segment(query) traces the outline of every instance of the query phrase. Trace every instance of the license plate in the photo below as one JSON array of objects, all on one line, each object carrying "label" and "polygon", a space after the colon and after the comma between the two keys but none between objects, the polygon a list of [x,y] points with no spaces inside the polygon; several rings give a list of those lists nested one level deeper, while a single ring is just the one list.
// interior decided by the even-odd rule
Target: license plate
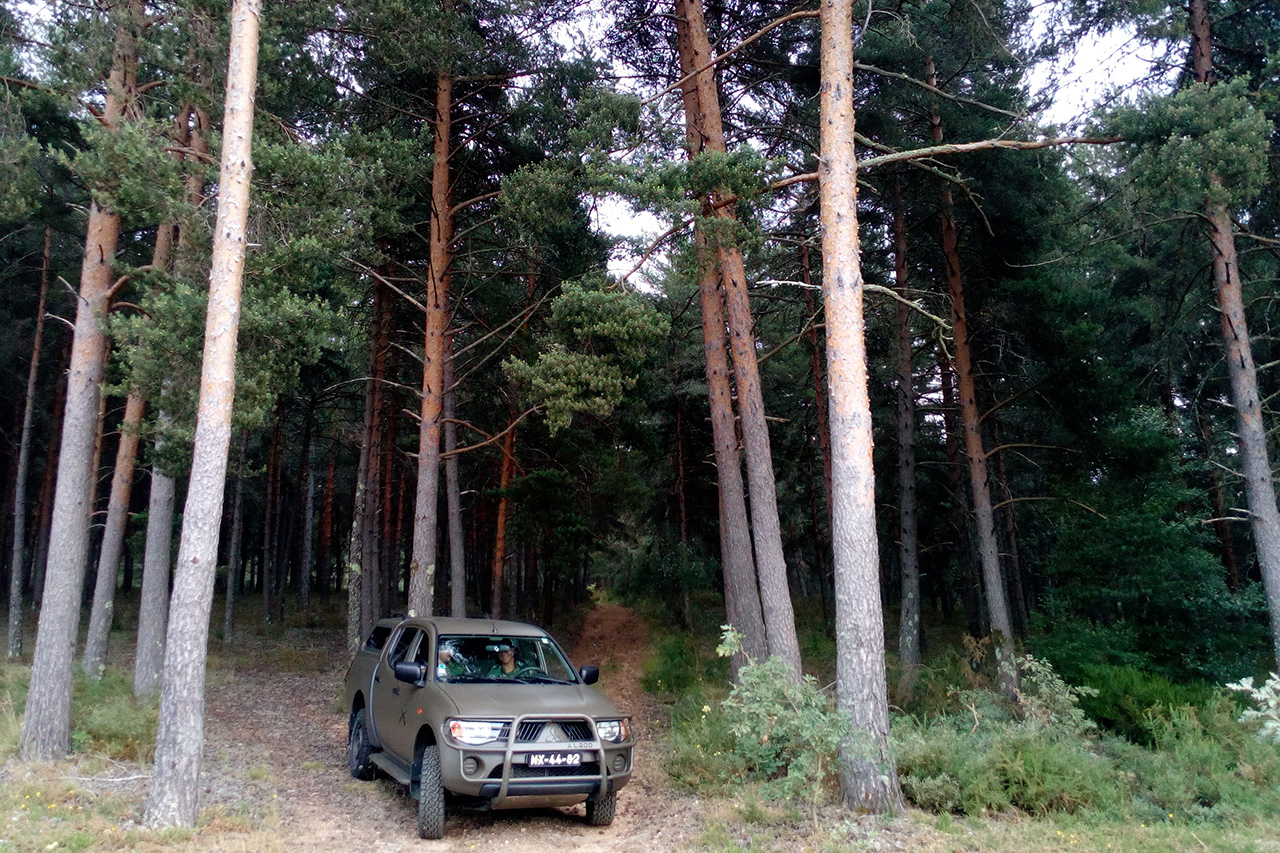
[{"label": "license plate", "polygon": [[528,765],[532,767],[577,767],[582,765],[582,753],[572,752],[549,752],[547,753],[529,753],[527,760]]}]

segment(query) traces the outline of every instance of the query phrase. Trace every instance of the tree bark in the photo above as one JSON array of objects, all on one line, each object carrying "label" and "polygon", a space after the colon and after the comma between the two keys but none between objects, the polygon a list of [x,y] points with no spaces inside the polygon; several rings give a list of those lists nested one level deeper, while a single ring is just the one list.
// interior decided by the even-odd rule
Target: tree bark
[{"label": "tree bark", "polygon": [[[1280,659],[1280,518],[1270,466],[1266,432],[1247,322],[1232,221],[1225,204],[1208,196],[1202,205],[1211,251],[1213,277],[1220,317],[1233,404],[1236,410],[1241,469],[1257,556],[1269,610],[1274,654]],[[1213,85],[1211,29],[1205,0],[1191,0],[1188,7],[1192,40],[1193,75],[1197,83]],[[1209,174],[1209,185],[1219,191],[1223,185],[1220,175]]]},{"label": "tree bark", "polygon": [[[716,254],[720,269],[738,398],[738,408],[745,451],[750,518],[760,596],[770,655],[780,657],[798,680],[801,672],[801,661],[781,539],[774,472],[755,349],[756,343],[741,248],[718,240]],[[719,152],[727,151],[713,69],[708,68],[695,76],[704,149]],[[683,0],[693,68],[703,68],[712,57],[700,0]],[[703,215],[728,223],[737,220],[726,193],[713,191],[704,201]]]},{"label": "tree bark", "polygon": [[906,219],[900,179],[896,175],[891,179],[892,223],[894,254],[895,287],[900,298],[896,307],[896,346],[897,450],[899,542],[898,546],[901,592],[898,646],[901,669],[899,689],[905,696],[910,694],[919,675],[921,660],[921,586],[917,526],[915,428],[915,392],[913,362],[913,338],[910,310],[906,302],[909,298],[909,277],[906,253],[907,246]]},{"label": "tree bark", "polygon": [[499,481],[499,490],[500,494],[497,512],[494,552],[492,566],[491,603],[489,615],[490,619],[501,619],[503,612],[504,570],[507,556],[506,551],[506,531],[509,506],[509,498],[507,492],[515,467],[515,457],[514,448],[516,427],[513,423],[508,426],[502,445],[501,471]]},{"label": "tree bark", "polygon": [[203,746],[204,681],[208,632],[234,400],[236,352],[244,262],[251,170],[251,147],[260,0],[237,0],[233,3],[217,219],[215,227],[197,424],[166,650],[154,767],[143,821],[150,826],[193,826],[197,815],[200,759]]},{"label": "tree bark", "polygon": [[854,139],[855,122],[853,70],[853,0],[827,0],[821,7],[820,163],[819,178],[823,257],[823,285],[832,443],[832,513],[836,595],[837,703],[853,724],[853,734],[842,746],[841,786],[846,806],[871,813],[895,812],[904,807],[894,760],[889,748],[889,726],[875,505],[872,431],[864,330],[863,279],[860,260]]},{"label": "tree bark", "polygon": [[[725,590],[726,618],[743,638],[743,654],[732,661],[734,675],[747,660],[763,661],[770,653],[757,582],[732,399],[725,314],[716,259],[701,225],[695,225],[695,244],[698,255],[699,287],[705,366],[719,502],[721,559]],[[687,143],[690,159],[703,150],[701,91],[691,78],[682,85],[686,124]],[[690,37],[686,1],[677,0],[676,17],[682,76],[686,76],[696,68]]]},{"label": "tree bark", "polygon": [[125,414],[120,429],[120,436],[98,569],[93,603],[83,660],[83,669],[88,678],[100,679],[104,671],[110,628],[112,622],[116,576],[125,537],[139,436],[145,403],[140,393],[132,392],[127,397]]},{"label": "tree bark", "polygon": [[[1013,654],[1014,635],[1000,562],[991,497],[991,486],[987,454],[984,449],[974,376],[971,360],[964,290],[953,211],[954,205],[949,187],[944,185],[940,191],[942,244],[945,259],[955,347],[955,371],[958,385],[960,410],[968,462],[970,490],[973,498],[983,582],[997,662],[999,684],[1002,692],[1009,701],[1017,701],[1019,680]],[[932,139],[940,144],[943,137],[940,117],[934,111],[930,117]],[[936,87],[936,76],[932,56],[927,61],[926,78],[929,85]]]},{"label": "tree bark", "polygon": [[[95,473],[91,468],[98,424],[99,388],[109,347],[102,323],[108,309],[113,281],[112,267],[120,229],[120,216],[90,203],[67,387],[66,405],[51,523],[59,535],[51,541],[30,682],[20,741],[20,753],[25,760],[53,760],[64,756],[70,748],[70,717],[72,669],[81,596],[88,555],[92,493]],[[135,115],[138,33],[144,19],[141,0],[129,0],[116,24],[113,60],[101,122],[114,129],[122,119]]]},{"label": "tree bark", "polygon": [[228,644],[234,640],[234,609],[236,598],[242,587],[243,503],[245,472],[244,473],[248,436],[248,430],[242,430],[237,460],[228,560],[223,628],[223,641]]},{"label": "tree bark", "polygon": [[366,481],[370,455],[369,450],[372,415],[372,377],[366,380],[365,405],[358,466],[353,504],[353,512],[346,566],[348,600],[347,614],[348,618],[347,633],[348,651],[354,653],[372,626],[365,626],[363,599],[363,543]]},{"label": "tree bark", "polygon": [[444,432],[446,492],[450,557],[450,615],[460,619],[466,615],[465,561],[458,459],[455,453],[458,443],[456,417],[455,363],[453,353],[453,336],[446,336],[446,348],[444,372]]},{"label": "tree bark", "polygon": [[332,589],[332,579],[331,570],[333,554],[334,497],[336,473],[336,435],[331,435],[326,467],[324,494],[322,500],[318,535],[316,580],[322,601],[327,602]]},{"label": "tree bark", "polygon": [[41,285],[36,316],[36,323],[26,389],[14,490],[13,545],[10,572],[7,649],[7,660],[13,660],[21,656],[23,643],[22,628],[22,595],[25,570],[27,481],[30,465],[31,436],[35,403],[35,394],[43,343],[44,322],[50,273],[52,230],[51,226],[46,226],[42,262]]},{"label": "tree bark", "polygon": [[445,338],[448,322],[453,230],[453,218],[449,160],[451,139],[452,79],[447,72],[440,71],[437,78],[430,228],[430,265],[425,304],[425,340],[417,483],[409,587],[409,610],[421,616],[430,615],[432,611],[437,553],[437,527],[441,425],[444,389]]},{"label": "tree bark", "polygon": [[176,496],[176,482],[154,465],[152,471],[138,625],[138,634],[135,660],[134,693],[140,697],[154,693],[160,689],[169,602],[169,584],[171,568],[173,510]]}]

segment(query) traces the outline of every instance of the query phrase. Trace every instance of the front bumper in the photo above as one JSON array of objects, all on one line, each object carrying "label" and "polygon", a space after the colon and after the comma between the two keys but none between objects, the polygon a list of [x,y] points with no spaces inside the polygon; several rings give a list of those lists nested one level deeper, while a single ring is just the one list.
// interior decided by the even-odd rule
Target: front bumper
[{"label": "front bumper", "polygon": [[[505,738],[481,745],[462,744],[442,730],[439,739],[444,788],[454,793],[487,800],[493,808],[556,805],[596,798],[626,785],[631,777],[634,739],[616,744],[598,739],[593,719],[575,714],[560,715],[537,713],[518,716],[512,719]],[[530,755],[547,753],[579,755],[582,763],[578,766],[537,767],[530,764]],[[590,732],[590,739],[544,739],[552,723],[556,734]]]}]

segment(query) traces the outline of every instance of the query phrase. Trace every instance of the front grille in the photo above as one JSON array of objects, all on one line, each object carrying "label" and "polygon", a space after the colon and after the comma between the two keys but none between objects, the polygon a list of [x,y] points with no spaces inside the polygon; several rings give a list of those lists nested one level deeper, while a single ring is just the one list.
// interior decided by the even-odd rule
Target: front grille
[{"label": "front grille", "polygon": [[534,742],[542,732],[546,724],[544,721],[526,721],[521,723],[517,731],[516,738],[516,742]]},{"label": "front grille", "polygon": [[559,724],[562,730],[568,739],[572,741],[587,741],[594,740],[594,734],[590,725],[583,721],[561,721]]}]

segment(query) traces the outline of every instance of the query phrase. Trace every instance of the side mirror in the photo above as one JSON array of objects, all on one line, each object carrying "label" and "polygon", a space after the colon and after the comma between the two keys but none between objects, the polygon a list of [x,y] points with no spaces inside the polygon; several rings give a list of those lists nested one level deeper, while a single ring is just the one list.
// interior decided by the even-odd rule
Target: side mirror
[{"label": "side mirror", "polygon": [[426,682],[426,669],[424,665],[412,662],[404,661],[394,664],[394,676],[396,680],[420,686]]},{"label": "side mirror", "polygon": [[599,679],[599,668],[596,666],[582,666],[579,671],[579,676],[585,684],[590,685],[597,683]]}]

